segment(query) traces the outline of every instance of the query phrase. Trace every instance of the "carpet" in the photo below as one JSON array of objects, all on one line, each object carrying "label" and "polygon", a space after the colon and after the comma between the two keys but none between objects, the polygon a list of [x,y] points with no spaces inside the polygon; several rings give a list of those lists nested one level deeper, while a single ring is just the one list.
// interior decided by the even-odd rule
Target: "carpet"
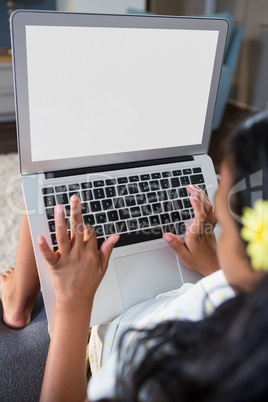
[{"label": "carpet", "polygon": [[12,153],[10,154],[0,154],[0,274],[7,270],[10,266],[14,266],[15,259],[18,239],[21,219],[24,204],[21,186],[21,178],[19,170],[18,153]]}]

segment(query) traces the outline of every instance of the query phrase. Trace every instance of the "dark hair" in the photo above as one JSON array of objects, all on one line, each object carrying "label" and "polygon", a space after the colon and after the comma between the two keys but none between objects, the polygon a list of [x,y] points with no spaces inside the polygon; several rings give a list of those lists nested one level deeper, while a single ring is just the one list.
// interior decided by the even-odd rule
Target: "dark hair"
[{"label": "dark hair", "polygon": [[[247,402],[268,400],[268,275],[263,280],[251,294],[241,294],[224,303],[209,317],[198,322],[182,321],[168,321],[160,324],[154,328],[140,331],[140,335],[135,345],[131,345],[129,351],[121,349],[124,354],[124,364],[120,365],[117,377],[116,396],[113,401],[118,401],[136,402],[140,400],[142,392],[146,401],[215,402]],[[136,364],[136,356],[143,356]],[[144,352],[148,342],[151,346]]]},{"label": "dark hair", "polygon": [[[119,352],[119,360],[118,369],[116,385],[116,396],[113,401],[135,402],[141,400],[151,401],[210,402],[256,402],[268,399],[268,274],[264,278],[250,294],[242,293],[222,304],[211,316],[197,322],[185,321],[167,321],[158,325],[154,328],[140,331],[137,341],[131,344],[129,348],[121,347],[127,334],[123,335]],[[233,175],[233,184],[246,181],[232,199],[232,206],[236,214],[240,217],[245,206],[253,206],[254,192],[261,191],[263,199],[268,199],[268,156],[268,112],[263,112],[246,121],[236,132],[228,144],[227,156]],[[261,172],[262,181],[252,187],[252,175]]]},{"label": "dark hair", "polygon": [[[227,161],[231,173],[233,178],[233,185],[237,185],[237,190],[231,198],[231,209],[239,218],[245,206],[253,207],[254,202],[259,198],[266,200],[268,199],[268,111],[266,110],[250,118],[243,123],[239,127],[230,138],[227,143],[225,161]],[[240,230],[242,228],[238,218],[237,222]]]}]

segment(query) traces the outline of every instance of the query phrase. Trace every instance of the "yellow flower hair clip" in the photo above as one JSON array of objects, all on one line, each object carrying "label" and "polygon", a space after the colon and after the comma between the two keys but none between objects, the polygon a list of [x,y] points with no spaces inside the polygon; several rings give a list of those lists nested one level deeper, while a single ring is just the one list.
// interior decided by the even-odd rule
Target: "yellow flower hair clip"
[{"label": "yellow flower hair clip", "polygon": [[243,226],[241,230],[241,236],[244,240],[248,242],[247,249],[247,253],[251,260],[252,268],[257,271],[262,270],[268,271],[268,201],[264,201],[260,199],[255,202],[253,209],[249,207],[243,208],[243,213],[241,219]]}]

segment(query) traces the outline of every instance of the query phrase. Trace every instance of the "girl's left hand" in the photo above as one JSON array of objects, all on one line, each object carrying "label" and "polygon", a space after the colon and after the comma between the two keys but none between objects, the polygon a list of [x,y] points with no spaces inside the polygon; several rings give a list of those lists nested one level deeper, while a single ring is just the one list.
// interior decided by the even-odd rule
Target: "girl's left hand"
[{"label": "girl's left hand", "polygon": [[80,200],[78,196],[74,195],[70,199],[71,209],[71,215],[70,219],[71,231],[71,241],[69,238],[67,230],[64,209],[60,204],[55,207],[55,217],[56,235],[58,246],[58,252],[53,252],[48,245],[44,237],[40,236],[38,240],[39,247],[43,255],[49,266],[56,294],[56,302],[63,302],[73,300],[92,303],[97,289],[106,272],[114,244],[118,241],[120,235],[111,235],[103,244],[98,252],[96,234],[94,229],[88,226],[84,228],[82,217]]},{"label": "girl's left hand", "polygon": [[198,272],[205,276],[210,274],[220,268],[217,256],[217,245],[214,232],[214,228],[216,221],[213,211],[213,207],[205,193],[197,186],[187,186],[187,190],[190,194],[190,201],[194,210],[194,217],[187,227],[183,243],[176,235],[169,233],[164,234],[163,237],[174,250],[178,258],[190,269]]}]

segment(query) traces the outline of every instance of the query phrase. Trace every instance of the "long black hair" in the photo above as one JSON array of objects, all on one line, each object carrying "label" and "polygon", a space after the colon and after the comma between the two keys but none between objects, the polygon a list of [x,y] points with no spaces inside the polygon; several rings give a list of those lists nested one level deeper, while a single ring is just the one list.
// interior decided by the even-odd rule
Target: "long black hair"
[{"label": "long black hair", "polygon": [[[268,274],[263,279],[250,294],[241,293],[218,307],[212,315],[197,322],[185,321],[166,321],[151,329],[140,330],[137,341],[132,343],[128,349],[123,346],[126,334],[122,338],[119,350],[118,369],[116,385],[116,396],[113,401],[121,401],[134,402],[142,400],[148,401],[213,402],[255,402],[268,400]],[[234,214],[240,217],[245,206],[252,206],[254,200],[253,193],[261,193],[263,199],[268,199],[268,112],[263,112],[244,123],[235,133],[228,145],[226,159],[233,174],[233,184],[241,182],[231,201]],[[261,180],[255,175],[261,172]]]},{"label": "long black hair", "polygon": [[[226,145],[226,155],[224,159],[227,163],[233,180],[233,185],[237,187],[233,195],[230,199],[230,206],[236,217],[240,217],[245,206],[253,207],[256,199],[260,198],[264,200],[268,200],[268,109],[248,119],[242,124],[238,128],[230,138]],[[236,219],[239,229],[241,229],[240,219]]]},{"label": "long black hair", "polygon": [[[197,322],[183,321],[170,321],[164,322],[151,329],[141,331],[138,341],[130,347],[130,351],[122,350],[124,363],[119,365],[116,389],[116,396],[112,401],[119,401],[136,402],[142,400],[149,401],[212,402],[242,402],[263,401],[268,400],[268,275],[250,294],[241,294],[224,303],[209,317]],[[137,356],[142,357],[136,365]]]}]

